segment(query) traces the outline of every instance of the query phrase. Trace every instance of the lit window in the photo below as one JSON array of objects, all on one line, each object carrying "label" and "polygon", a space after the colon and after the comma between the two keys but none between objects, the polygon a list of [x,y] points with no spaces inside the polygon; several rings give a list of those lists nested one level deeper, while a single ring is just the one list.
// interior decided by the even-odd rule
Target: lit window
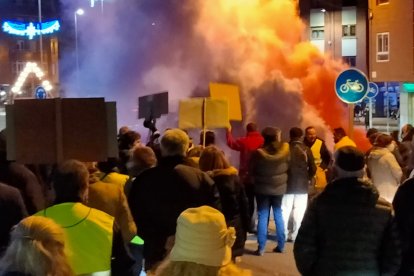
[{"label": "lit window", "polygon": [[355,37],[356,35],[356,25],[354,24],[352,25],[343,25],[342,28],[343,33],[343,37]]},{"label": "lit window", "polygon": [[389,0],[377,0],[376,3],[378,5],[389,4]]},{"label": "lit window", "polygon": [[377,33],[377,62],[384,62],[389,61],[389,42],[390,44],[389,38],[389,34],[388,32],[386,33]]},{"label": "lit window", "polygon": [[319,27],[311,27],[311,40],[323,40],[324,38],[324,27],[317,26]]}]

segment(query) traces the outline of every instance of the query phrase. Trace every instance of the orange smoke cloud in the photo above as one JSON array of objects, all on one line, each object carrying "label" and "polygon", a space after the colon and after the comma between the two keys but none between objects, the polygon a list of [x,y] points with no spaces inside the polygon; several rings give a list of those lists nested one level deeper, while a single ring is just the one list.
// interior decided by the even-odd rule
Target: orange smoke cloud
[{"label": "orange smoke cloud", "polygon": [[331,129],[341,126],[347,129],[348,125],[348,108],[337,97],[334,91],[334,81],[339,72],[347,67],[342,62],[320,52],[308,42],[300,41],[305,27],[299,16],[296,1],[290,0],[211,0],[207,1],[199,0],[199,12],[195,30],[206,41],[211,53],[211,60],[214,65],[216,74],[212,79],[222,79],[222,71],[226,72],[227,79],[239,84],[241,88],[245,120],[255,120],[261,125],[270,124],[279,126],[285,131],[294,126],[306,127],[311,124],[315,126],[328,143],[332,144]]}]

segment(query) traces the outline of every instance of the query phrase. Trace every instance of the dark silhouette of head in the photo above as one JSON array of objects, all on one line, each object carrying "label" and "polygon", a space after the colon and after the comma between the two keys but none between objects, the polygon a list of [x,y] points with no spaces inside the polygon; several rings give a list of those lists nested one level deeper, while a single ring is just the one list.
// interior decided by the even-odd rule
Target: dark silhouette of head
[{"label": "dark silhouette of head", "polygon": [[335,128],[333,132],[334,140],[335,143],[339,142],[342,138],[346,136],[346,134],[345,130],[341,127],[337,128]]},{"label": "dark silhouette of head", "polygon": [[205,134],[205,144],[203,143],[204,139],[204,133],[205,132],[201,131],[200,136],[200,143],[198,144],[202,145],[206,146],[206,147],[211,145],[215,145],[215,133],[213,131],[207,130]]},{"label": "dark silhouette of head", "polygon": [[88,194],[89,173],[87,168],[82,162],[75,160],[67,160],[59,165],[54,173],[53,178],[53,185],[55,192],[56,196],[55,200],[55,204],[69,202],[85,202],[87,198]]},{"label": "dark silhouette of head", "polygon": [[252,122],[250,123],[248,123],[246,127],[246,129],[247,133],[252,132],[253,132],[257,131],[258,127],[257,129],[257,124]]},{"label": "dark silhouette of head", "polygon": [[303,136],[303,131],[302,129],[297,127],[292,127],[294,128],[291,128],[289,132],[289,136],[291,140],[300,140]]},{"label": "dark silhouette of head", "polygon": [[384,148],[391,144],[393,140],[392,136],[391,136],[387,134],[381,133],[376,138],[374,144],[375,146]]},{"label": "dark silhouette of head", "polygon": [[275,142],[280,142],[280,138],[281,133],[280,129],[273,127],[265,127],[262,131],[262,133],[261,133],[264,139],[264,146],[271,144]]}]

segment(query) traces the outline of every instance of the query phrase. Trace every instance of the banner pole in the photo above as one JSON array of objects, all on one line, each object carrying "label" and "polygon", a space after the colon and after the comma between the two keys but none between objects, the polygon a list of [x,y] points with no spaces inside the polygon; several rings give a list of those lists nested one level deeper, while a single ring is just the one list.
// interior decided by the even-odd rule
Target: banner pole
[{"label": "banner pole", "polygon": [[203,148],[205,148],[206,132],[206,98],[203,98],[203,102],[202,117],[202,121],[203,137]]}]

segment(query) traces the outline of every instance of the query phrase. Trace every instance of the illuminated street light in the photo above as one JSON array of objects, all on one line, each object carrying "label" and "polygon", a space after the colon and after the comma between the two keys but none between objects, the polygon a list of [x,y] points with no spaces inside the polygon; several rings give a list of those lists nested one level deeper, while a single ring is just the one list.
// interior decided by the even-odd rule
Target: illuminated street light
[{"label": "illuminated street light", "polygon": [[75,45],[76,51],[75,49],[76,61],[76,69],[77,85],[79,85],[79,60],[78,47],[78,43],[77,18],[78,15],[82,15],[84,14],[84,10],[82,9],[77,9],[74,14],[75,32]]}]

